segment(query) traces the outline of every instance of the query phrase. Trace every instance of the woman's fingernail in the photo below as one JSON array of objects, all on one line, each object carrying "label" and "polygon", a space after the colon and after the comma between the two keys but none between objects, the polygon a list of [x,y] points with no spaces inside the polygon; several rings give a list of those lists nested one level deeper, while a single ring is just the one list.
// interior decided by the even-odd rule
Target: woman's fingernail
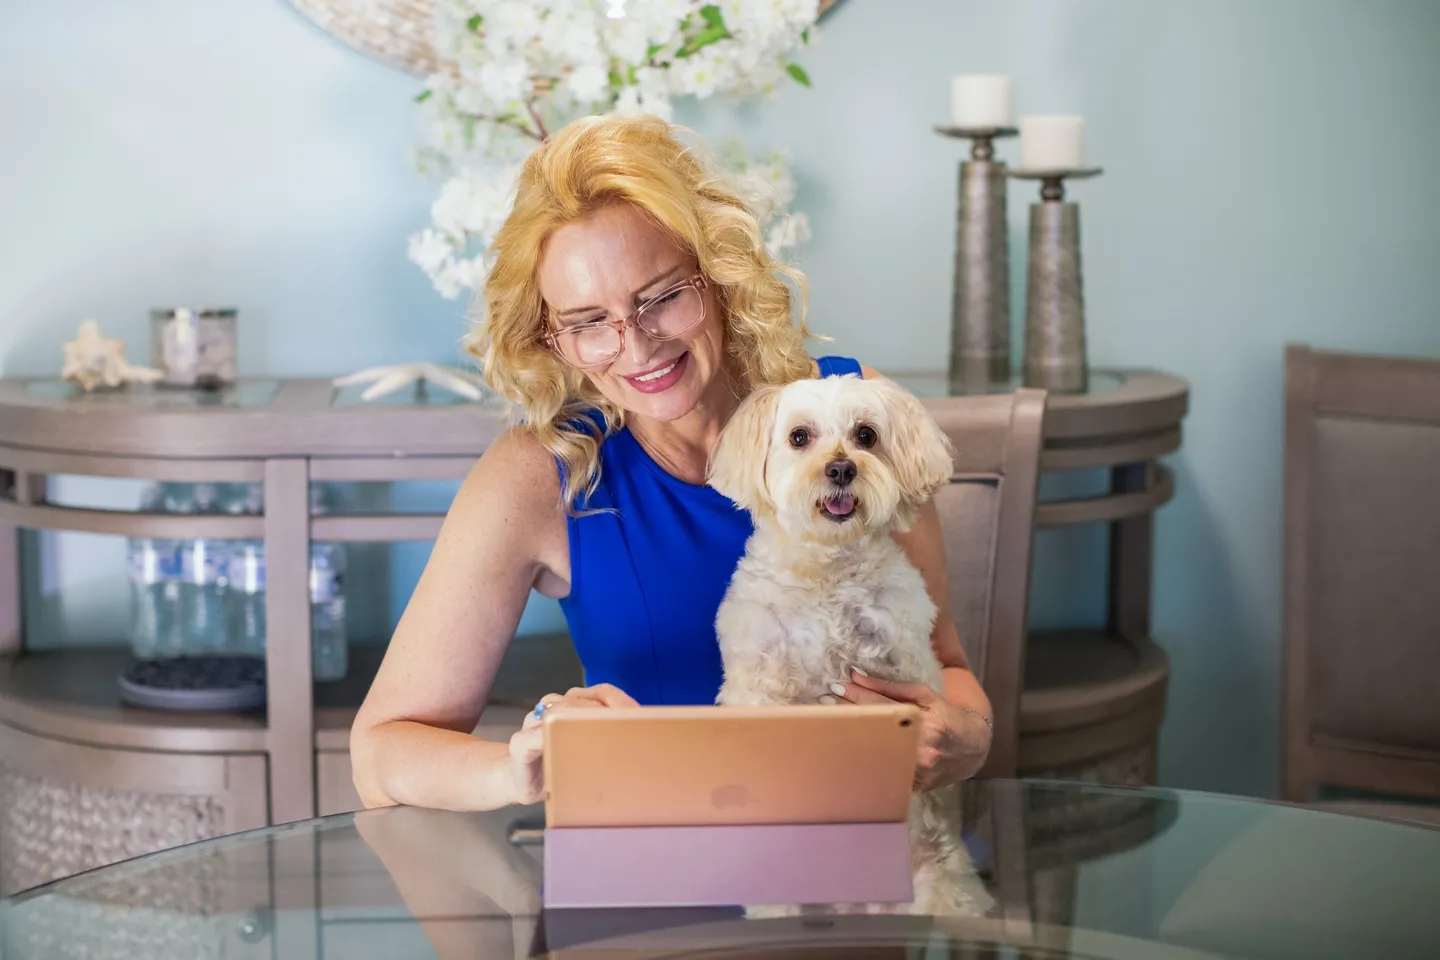
[{"label": "woman's fingernail", "polygon": [[837,682],[833,682],[829,685],[829,689],[837,696],[843,697],[846,693],[846,689],[844,684]]},{"label": "woman's fingernail", "polygon": [[837,702],[835,697],[827,695],[823,695],[818,698],[819,703],[826,705],[835,705]]},{"label": "woman's fingernail", "polygon": [[860,676],[869,677],[868,673],[862,669],[858,667],[854,667],[852,671]]}]

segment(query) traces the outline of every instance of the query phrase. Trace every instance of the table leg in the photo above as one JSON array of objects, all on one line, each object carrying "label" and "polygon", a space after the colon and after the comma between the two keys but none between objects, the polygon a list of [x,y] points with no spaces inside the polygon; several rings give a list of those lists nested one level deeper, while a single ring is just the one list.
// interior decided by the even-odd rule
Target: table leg
[{"label": "table leg", "polygon": [[[0,604],[0,657],[12,657],[19,654],[23,645],[24,617],[24,589],[20,541],[22,533],[18,526],[6,523],[0,525],[0,597],[6,598]],[[6,474],[6,491],[18,503],[27,505],[44,503],[46,494],[46,477],[22,471],[13,471]]]},{"label": "table leg", "polygon": [[308,819],[316,815],[316,798],[310,595],[308,585],[310,549],[309,522],[309,473],[306,459],[269,459],[265,469],[265,533],[267,642],[266,646],[267,710],[272,824]]},{"label": "table leg", "polygon": [[18,655],[22,644],[23,618],[22,593],[23,584],[20,569],[20,529],[12,524],[0,524],[0,597],[4,598],[0,603],[0,658]]},{"label": "table leg", "polygon": [[[1134,641],[1148,637],[1150,621],[1151,572],[1153,528],[1152,513],[1112,522],[1110,531],[1107,618],[1110,632]],[[1112,493],[1121,494],[1143,491],[1154,481],[1152,464],[1147,461],[1112,467],[1111,483]]]}]

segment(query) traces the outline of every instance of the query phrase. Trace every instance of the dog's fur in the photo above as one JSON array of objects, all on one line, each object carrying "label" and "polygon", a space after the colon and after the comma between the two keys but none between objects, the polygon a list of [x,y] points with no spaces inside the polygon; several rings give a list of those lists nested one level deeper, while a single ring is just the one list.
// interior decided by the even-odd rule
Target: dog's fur
[{"label": "dog's fur", "polygon": [[[815,704],[830,693],[831,683],[850,683],[853,668],[875,677],[941,688],[942,670],[930,643],[936,608],[919,573],[890,534],[909,529],[921,507],[951,478],[952,458],[950,443],[917,399],[891,381],[848,376],[808,380],[756,390],[743,402],[721,434],[711,461],[710,484],[752,515],[756,527],[718,611],[716,623],[725,676],[717,703],[732,706]],[[928,914],[980,914],[991,902],[959,841],[959,789],[949,787],[916,796],[910,816],[916,897],[910,908]],[[841,484],[846,465],[853,465],[853,479]]]}]

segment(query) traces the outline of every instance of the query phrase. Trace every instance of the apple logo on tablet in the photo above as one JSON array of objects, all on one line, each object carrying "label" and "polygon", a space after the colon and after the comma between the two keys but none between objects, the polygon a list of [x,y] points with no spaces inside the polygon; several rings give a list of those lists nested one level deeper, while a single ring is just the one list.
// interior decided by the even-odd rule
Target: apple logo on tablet
[{"label": "apple logo on tablet", "polygon": [[723,809],[747,806],[751,800],[748,788],[743,784],[731,784],[716,788],[712,792],[712,804],[717,809]]}]

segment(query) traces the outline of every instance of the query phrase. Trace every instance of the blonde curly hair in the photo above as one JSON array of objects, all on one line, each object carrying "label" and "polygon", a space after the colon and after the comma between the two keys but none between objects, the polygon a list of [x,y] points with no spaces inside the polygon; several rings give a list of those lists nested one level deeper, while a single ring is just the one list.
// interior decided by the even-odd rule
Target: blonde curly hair
[{"label": "blonde curly hair", "polygon": [[[477,304],[481,312],[465,342],[491,388],[521,413],[523,424],[562,465],[562,507],[573,514],[576,500],[593,492],[599,480],[599,447],[605,436],[623,427],[625,412],[595,390],[583,373],[562,361],[541,339],[547,328],[546,306],[538,288],[537,273],[548,237],[558,228],[581,219],[610,202],[630,203],[694,254],[714,289],[725,318],[725,365],[739,391],[813,377],[816,371],[804,345],[810,335],[804,320],[806,289],[803,274],[768,255],[758,218],[696,146],[685,146],[678,135],[684,131],[655,116],[585,117],[566,126],[529,156],[520,171],[514,208],[491,244],[492,265]],[[792,294],[787,277],[802,296],[799,322],[792,322]],[[603,415],[604,435],[585,413],[593,409]]]}]

